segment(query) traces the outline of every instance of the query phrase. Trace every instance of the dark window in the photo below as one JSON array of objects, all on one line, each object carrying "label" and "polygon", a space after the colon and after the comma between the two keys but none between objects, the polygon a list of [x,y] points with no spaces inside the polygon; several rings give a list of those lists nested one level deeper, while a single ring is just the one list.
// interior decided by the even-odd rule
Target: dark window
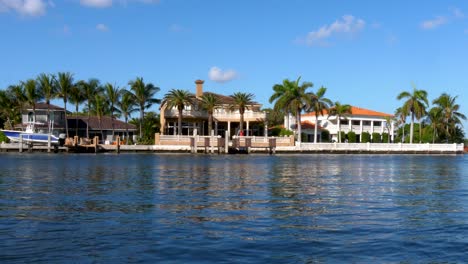
[{"label": "dark window", "polygon": [[349,125],[349,121],[347,120],[342,120],[340,121],[342,125]]},{"label": "dark window", "polygon": [[382,122],[380,121],[374,121],[374,126],[380,127],[382,124]]},{"label": "dark window", "polygon": [[353,120],[352,123],[352,125],[360,125],[360,121],[358,120]]},{"label": "dark window", "polygon": [[371,121],[363,121],[363,125],[366,126],[370,126],[371,125]]}]

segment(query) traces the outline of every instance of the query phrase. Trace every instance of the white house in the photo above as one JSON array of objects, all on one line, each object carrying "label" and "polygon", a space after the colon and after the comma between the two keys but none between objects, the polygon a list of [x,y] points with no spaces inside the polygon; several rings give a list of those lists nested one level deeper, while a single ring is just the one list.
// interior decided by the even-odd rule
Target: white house
[{"label": "white house", "polygon": [[[351,131],[355,132],[357,137],[357,142],[361,142],[361,137],[362,133],[367,132],[371,134],[376,133],[382,134],[387,132],[390,136],[392,141],[394,140],[394,124],[391,119],[393,115],[362,108],[353,106],[351,106],[351,111],[352,113],[338,120],[336,116],[330,116],[328,111],[324,111],[323,115],[319,115],[316,121],[315,112],[306,113],[301,115],[301,120],[302,126],[307,125],[306,129],[302,129],[302,132],[306,135],[309,142],[312,141],[314,134],[314,125],[318,123],[318,141],[321,141],[321,130],[324,129],[328,130],[332,141],[338,141],[338,132],[339,122],[341,125],[341,131],[347,133]],[[289,117],[290,124],[290,128],[295,127],[295,118]],[[387,123],[386,118],[390,118],[390,123]],[[285,128],[287,121],[285,117]]]}]

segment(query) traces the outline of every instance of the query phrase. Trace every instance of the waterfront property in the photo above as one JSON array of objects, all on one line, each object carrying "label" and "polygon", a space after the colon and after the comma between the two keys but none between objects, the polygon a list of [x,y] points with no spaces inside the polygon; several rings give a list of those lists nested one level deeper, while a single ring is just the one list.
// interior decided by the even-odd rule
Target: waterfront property
[{"label": "waterfront property", "polygon": [[[331,139],[331,141],[338,142],[338,134],[339,126],[341,127],[341,131],[345,133],[352,131],[356,134],[357,142],[362,142],[362,133],[367,132],[372,136],[373,133],[378,133],[381,135],[384,133],[388,133],[393,141],[394,135],[394,122],[387,123],[386,118],[391,118],[393,115],[363,108],[351,106],[351,114],[348,115],[339,119],[336,116],[330,115],[328,111],[324,110],[323,115],[319,115],[317,121],[316,119],[315,112],[306,113],[301,115],[302,125],[306,127],[302,131],[306,136],[306,141],[310,142],[313,141],[314,135],[314,128],[315,124],[319,124],[318,131],[318,142],[322,141],[321,132],[325,129],[329,131]],[[290,123],[290,129],[295,127],[295,118],[289,117]],[[285,117],[285,127],[287,122]]]},{"label": "waterfront property", "polygon": [[[186,105],[183,111],[182,130],[182,135],[192,135],[196,129],[198,135],[209,135],[208,126],[208,112],[201,107],[201,97],[205,94],[211,94],[215,96],[221,104],[214,110],[213,114],[214,126],[213,124],[214,135],[225,136],[226,130],[229,136],[236,135],[239,129],[240,115],[239,111],[233,108],[234,102],[232,97],[215,93],[203,91],[204,80],[195,80],[196,92],[192,97],[192,105]],[[266,119],[266,113],[261,110],[262,105],[254,101],[246,110],[244,114],[244,127],[246,130],[246,135],[255,135],[257,136],[264,135],[265,131],[264,123]],[[167,135],[177,135],[178,110],[175,108],[167,108],[167,102],[162,102],[160,110],[161,133]]]}]

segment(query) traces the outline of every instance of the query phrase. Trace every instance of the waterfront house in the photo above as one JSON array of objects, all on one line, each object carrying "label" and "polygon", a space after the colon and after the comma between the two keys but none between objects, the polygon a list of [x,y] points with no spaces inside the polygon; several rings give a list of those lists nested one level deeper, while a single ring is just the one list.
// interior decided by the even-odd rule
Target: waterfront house
[{"label": "waterfront house", "polygon": [[[213,126],[214,134],[224,136],[227,130],[229,137],[238,133],[240,118],[239,112],[234,106],[234,101],[232,97],[215,93],[203,91],[204,80],[195,80],[196,92],[192,96],[192,105],[186,105],[183,111],[182,130],[182,135],[192,135],[196,129],[198,135],[209,135],[208,126],[208,114],[206,110],[202,109],[200,102],[203,94],[210,93],[217,97],[220,104],[213,114]],[[262,105],[254,101],[245,111],[244,116],[244,121],[245,135],[254,135],[263,136],[265,132],[265,128],[264,123],[266,119],[266,112],[261,110]],[[178,117],[178,110],[175,108],[168,108],[167,103],[163,101],[160,108],[161,134],[172,135],[177,135]]]},{"label": "waterfront house", "polygon": [[[384,133],[388,133],[393,141],[394,137],[394,122],[387,123],[386,118],[388,117],[392,118],[393,115],[385,113],[354,106],[351,106],[351,110],[352,114],[349,114],[345,117],[340,117],[341,131],[347,133],[351,131],[356,132],[357,142],[361,142],[361,137],[362,133],[367,132],[371,134],[378,133],[381,135]],[[338,120],[336,116],[330,116],[328,111],[324,110],[323,115],[319,115],[316,121],[315,112],[309,112],[301,115],[301,122],[302,126],[306,125],[305,129],[302,129],[306,137],[306,141],[313,141],[315,123],[319,125],[318,130],[318,141],[321,142],[321,132],[325,129],[329,131],[330,135],[330,140],[337,142],[338,140]],[[295,128],[295,118],[290,117],[290,128]]]},{"label": "waterfront house", "polygon": [[[97,136],[102,140],[112,142],[112,132],[114,128],[115,135],[125,139],[127,129],[131,138],[137,131],[137,127],[131,124],[127,124],[117,119],[112,120],[110,116],[103,116],[100,123],[97,116],[91,116],[88,121],[88,116],[76,116],[69,111],[67,111],[67,123],[70,138],[76,135],[82,138],[86,137],[87,123],[88,126],[90,138]],[[48,133],[50,124],[51,133],[57,135],[61,133],[65,133],[65,109],[61,107],[51,104],[48,107],[46,103],[35,103],[35,116],[32,107],[25,108],[22,112],[22,127],[17,125],[17,128],[25,127],[27,123],[35,122],[36,129],[43,133]],[[49,107],[49,115],[47,115],[48,109]]]}]

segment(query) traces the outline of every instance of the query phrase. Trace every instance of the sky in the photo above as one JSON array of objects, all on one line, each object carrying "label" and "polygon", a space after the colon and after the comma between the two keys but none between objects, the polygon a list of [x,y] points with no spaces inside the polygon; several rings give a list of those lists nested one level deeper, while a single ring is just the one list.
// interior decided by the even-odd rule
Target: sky
[{"label": "sky", "polygon": [[[395,99],[401,91],[412,91],[413,87],[427,90],[430,102],[444,92],[456,97],[463,113],[468,116],[468,1],[455,1],[377,1],[243,0],[26,0],[0,0],[0,89],[43,73],[72,72],[76,80],[93,78],[128,88],[128,81],[141,77],[162,89],[155,97],[161,98],[171,89],[183,89],[195,92],[195,79],[205,80],[204,90],[228,95],[238,92],[253,92],[256,101],[270,108],[268,100],[272,93],[272,86],[287,78],[313,82],[312,92],[323,86],[327,88],[326,97],[334,101],[392,114],[403,102]],[[465,134],[468,127],[465,121]]]}]

